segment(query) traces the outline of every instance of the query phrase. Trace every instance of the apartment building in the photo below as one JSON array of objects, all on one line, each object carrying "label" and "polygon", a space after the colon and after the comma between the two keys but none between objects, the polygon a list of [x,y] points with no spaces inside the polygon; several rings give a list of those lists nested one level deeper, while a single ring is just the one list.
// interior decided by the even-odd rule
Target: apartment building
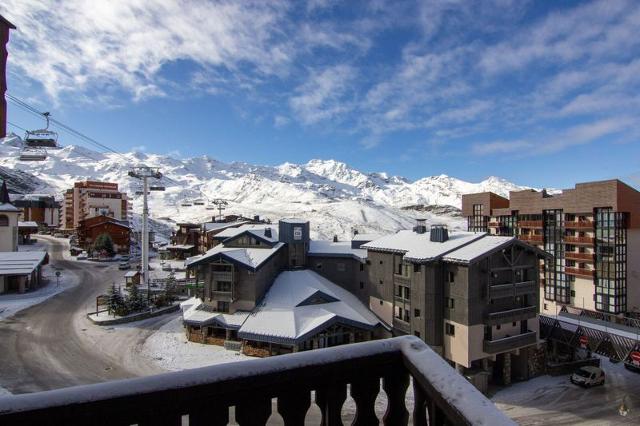
[{"label": "apartment building", "polygon": [[22,210],[21,217],[21,221],[30,221],[35,222],[39,225],[51,228],[58,228],[59,222],[61,203],[55,200],[54,196],[43,194],[21,194],[14,197],[13,204]]},{"label": "apartment building", "polygon": [[462,372],[491,376],[494,382],[508,384],[513,379],[525,379],[536,373],[530,369],[529,360],[537,352],[538,332],[538,261],[545,253],[512,237],[491,236],[485,233],[447,231],[447,227],[434,225],[428,231],[424,221],[419,221],[414,230],[405,230],[376,239],[360,246],[367,250],[366,270],[368,275],[369,307],[392,328],[395,335],[412,334],[422,339]]},{"label": "apartment building", "polygon": [[131,211],[131,204],[126,193],[118,191],[118,184],[114,183],[93,181],[75,182],[73,188],[67,190],[64,195],[64,201],[60,223],[63,230],[70,231],[75,230],[79,225],[82,220],[97,216],[105,216],[113,218],[119,221],[127,221],[129,212]]},{"label": "apartment building", "polygon": [[573,189],[567,189],[558,194],[550,194],[545,191],[528,190],[510,192],[509,200],[489,192],[465,195],[462,199],[462,213],[467,217],[469,230],[486,231],[494,235],[509,235],[545,250],[551,257],[549,261],[540,265],[540,296],[542,313],[554,314],[567,306],[600,313],[640,315],[640,192],[618,180],[577,183]]}]

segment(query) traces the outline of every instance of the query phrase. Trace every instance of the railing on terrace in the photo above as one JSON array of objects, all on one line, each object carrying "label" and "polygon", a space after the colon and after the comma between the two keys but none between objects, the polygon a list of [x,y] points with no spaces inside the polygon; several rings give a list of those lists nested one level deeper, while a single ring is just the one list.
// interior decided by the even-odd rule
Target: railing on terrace
[{"label": "railing on terrace", "polygon": [[517,335],[504,337],[491,340],[483,340],[483,348],[484,352],[492,354],[516,349],[520,347],[531,345],[536,343],[537,340],[536,331],[526,331],[528,332]]},{"label": "railing on terrace", "polygon": [[585,261],[592,262],[594,261],[595,255],[594,253],[589,253],[569,252],[565,252],[565,259],[581,261]]},{"label": "railing on terrace", "polygon": [[595,239],[592,237],[569,236],[568,236],[564,236],[564,241],[565,243],[576,244],[586,244],[590,245],[594,244]]},{"label": "railing on terrace", "polygon": [[383,423],[389,425],[406,425],[410,417],[404,400],[412,377],[414,395],[413,424],[492,425],[515,425],[471,384],[454,370],[422,341],[412,335],[396,338],[355,344],[169,373],[159,375],[0,398],[0,424],[40,425],[45,424],[84,425],[180,425],[184,421],[191,425],[223,425],[229,422],[229,407],[235,407],[235,419],[239,425],[264,425],[272,413],[272,399],[277,398],[277,410],[287,425],[304,424],[311,401],[311,392],[315,391],[315,402],[320,409],[323,425],[342,425],[341,410],[347,397],[347,384],[356,406],[355,425],[379,424],[374,408],[380,388],[380,378],[388,401]]},{"label": "railing on terrace", "polygon": [[524,241],[530,242],[533,243],[540,243],[540,244],[544,242],[544,238],[543,235],[528,235],[520,234],[522,235],[518,235],[518,238]]},{"label": "railing on terrace", "polygon": [[583,277],[593,278],[595,275],[596,271],[594,270],[582,268],[574,267],[565,267],[565,274]]},{"label": "railing on terrace", "polygon": [[566,221],[565,224],[565,228],[574,229],[593,229],[594,227],[594,222],[592,221]]},{"label": "railing on terrace", "polygon": [[504,310],[493,312],[487,314],[487,325],[493,325],[500,324],[505,322],[520,321],[531,318],[535,317],[537,313],[537,306],[527,306],[529,307],[524,307]]},{"label": "railing on terrace", "polygon": [[543,226],[543,221],[541,220],[523,220],[518,222],[518,226],[521,228],[542,228]]}]

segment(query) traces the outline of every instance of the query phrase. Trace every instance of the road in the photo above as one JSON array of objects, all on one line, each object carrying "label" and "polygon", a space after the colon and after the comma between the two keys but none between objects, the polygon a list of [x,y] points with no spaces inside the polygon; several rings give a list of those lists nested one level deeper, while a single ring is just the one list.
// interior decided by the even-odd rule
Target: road
[{"label": "road", "polygon": [[84,315],[94,305],[96,295],[105,293],[112,281],[120,282],[123,273],[113,264],[102,264],[65,260],[62,255],[67,246],[58,239],[37,236],[47,243],[52,265],[62,270],[64,274],[75,274],[78,279],[78,285],[38,305],[33,306],[0,323],[0,351],[2,358],[0,365],[0,385],[13,393],[24,393],[159,373],[164,371],[138,355],[137,350],[154,331],[174,316],[155,317],[139,323],[134,327],[102,327],[94,325]]}]

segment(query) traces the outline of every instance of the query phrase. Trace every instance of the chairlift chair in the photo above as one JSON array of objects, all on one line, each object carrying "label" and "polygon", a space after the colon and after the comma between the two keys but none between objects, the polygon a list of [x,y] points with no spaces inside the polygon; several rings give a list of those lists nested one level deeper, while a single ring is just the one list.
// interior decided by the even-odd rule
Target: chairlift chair
[{"label": "chairlift chair", "polygon": [[166,189],[164,185],[151,185],[150,187],[149,185],[149,190],[152,191],[165,191]]},{"label": "chairlift chair", "polygon": [[47,154],[46,150],[42,149],[25,147],[21,151],[19,157],[19,161],[45,161],[47,158]]},{"label": "chairlift chair", "polygon": [[55,132],[48,129],[49,125],[49,119],[50,113],[46,112],[42,114],[46,120],[46,127],[43,129],[34,130],[30,131],[26,131],[24,142],[27,147],[46,148],[58,148],[58,134]]},{"label": "chairlift chair", "polygon": [[197,199],[198,200],[194,200],[193,205],[201,206],[206,204],[205,203],[203,200]]}]

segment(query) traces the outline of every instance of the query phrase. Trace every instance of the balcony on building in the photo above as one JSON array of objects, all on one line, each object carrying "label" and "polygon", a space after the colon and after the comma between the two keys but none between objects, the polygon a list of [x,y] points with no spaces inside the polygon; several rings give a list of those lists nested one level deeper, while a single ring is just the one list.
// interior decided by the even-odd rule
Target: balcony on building
[{"label": "balcony on building", "polygon": [[[356,424],[377,424],[382,420],[385,424],[400,425],[409,423],[409,414],[405,401],[408,386],[413,386],[414,402],[412,417],[414,425],[438,424],[477,425],[516,425],[461,375],[456,373],[445,361],[417,337],[407,336],[390,339],[352,344],[267,358],[213,366],[158,375],[75,387],[44,392],[9,396],[0,399],[0,423],[28,425],[50,424],[54,418],[56,424],[74,425],[97,424],[156,424],[223,425],[230,421],[230,407],[235,407],[235,421],[241,425],[265,425],[275,410],[286,424],[304,424],[311,402],[319,407],[323,424],[342,424],[342,409],[348,390],[355,403]],[[389,402],[383,419],[378,419],[375,412],[376,397],[383,389]]]},{"label": "balcony on building", "polygon": [[486,316],[486,325],[496,325],[508,322],[512,322],[521,321],[533,318],[535,318],[537,314],[537,306],[527,306],[525,307],[520,307],[504,309],[497,308],[493,311],[488,312]]},{"label": "balcony on building", "polygon": [[497,284],[491,285],[489,288],[489,297],[492,299],[496,299],[508,297],[515,297],[527,294],[534,294],[538,291],[538,287],[533,279],[528,281],[525,281],[513,283]]},{"label": "balcony on building", "polygon": [[565,224],[565,228],[570,229],[594,230],[594,221],[583,220],[581,221],[565,221],[564,226]]},{"label": "balcony on building", "polygon": [[564,236],[564,243],[574,244],[581,245],[593,245],[595,239],[592,237],[582,236],[584,237],[578,236]]},{"label": "balcony on building", "polygon": [[536,244],[542,244],[544,243],[544,239],[543,235],[527,234],[522,234],[518,235],[519,240],[525,241],[529,243]]},{"label": "balcony on building", "polygon": [[577,267],[565,267],[565,274],[571,275],[579,277],[589,278],[593,279],[595,276],[596,271],[592,269],[581,268]]},{"label": "balcony on building", "polygon": [[521,334],[489,340],[485,339],[483,342],[483,348],[484,352],[491,354],[506,352],[519,348],[532,345],[537,342],[537,336],[535,331],[528,331]]},{"label": "balcony on building", "polygon": [[595,254],[593,253],[568,252],[565,252],[565,259],[570,260],[572,260],[580,262],[594,262],[595,258]]},{"label": "balcony on building", "polygon": [[541,220],[522,220],[518,222],[518,227],[522,228],[535,229],[542,229],[543,227],[543,221]]}]

